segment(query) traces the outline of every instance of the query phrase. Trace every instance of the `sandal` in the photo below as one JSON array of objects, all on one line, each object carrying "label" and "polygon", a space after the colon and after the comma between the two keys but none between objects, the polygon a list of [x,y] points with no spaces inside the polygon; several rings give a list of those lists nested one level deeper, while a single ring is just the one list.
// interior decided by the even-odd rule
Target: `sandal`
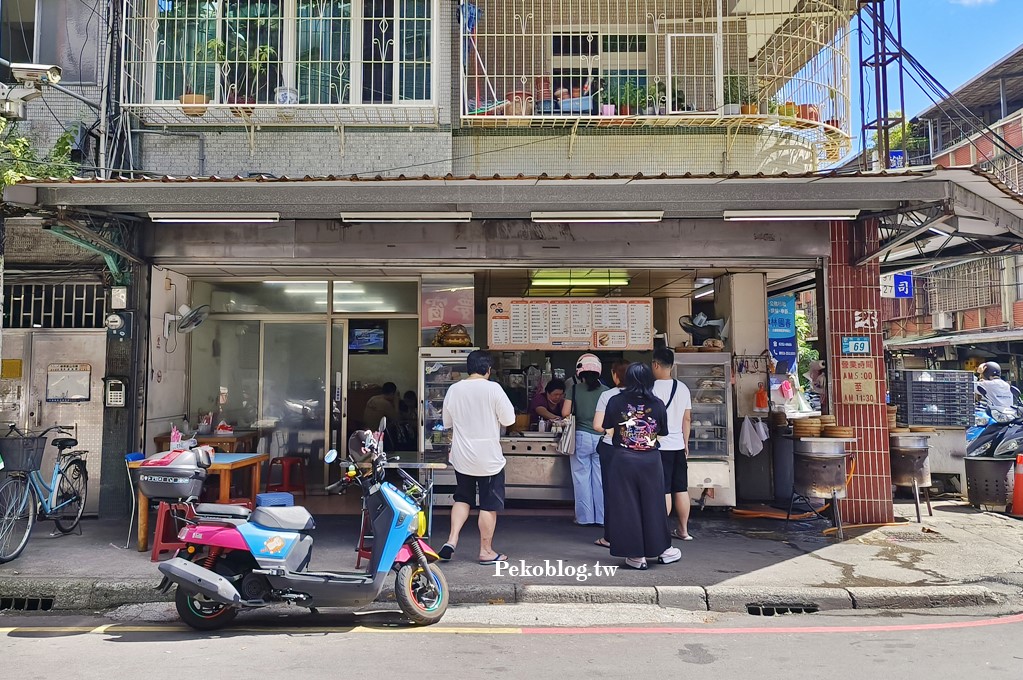
[{"label": "sandal", "polygon": [[455,547],[448,543],[445,543],[442,547],[437,553],[441,561],[450,561],[452,558],[454,553]]},{"label": "sandal", "polygon": [[594,542],[594,545],[607,548],[609,549],[612,545],[602,537]]},{"label": "sandal", "polygon": [[693,535],[682,535],[677,528],[671,531],[671,537],[680,540],[686,541],[690,541],[694,540]]},{"label": "sandal", "polygon": [[509,556],[499,553],[492,558],[488,559],[483,559],[479,560],[479,564],[485,566],[490,565],[494,565],[500,563],[507,562]]},{"label": "sandal", "polygon": [[644,570],[649,569],[645,557],[636,559],[630,558],[625,558],[625,566],[634,569],[640,570]]}]

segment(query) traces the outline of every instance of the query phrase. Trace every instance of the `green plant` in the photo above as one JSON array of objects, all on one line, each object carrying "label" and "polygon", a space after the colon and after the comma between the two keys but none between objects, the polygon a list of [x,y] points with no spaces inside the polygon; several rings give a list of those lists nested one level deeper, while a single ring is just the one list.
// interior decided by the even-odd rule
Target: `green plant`
[{"label": "green plant", "polygon": [[803,381],[803,375],[809,371],[810,362],[820,360],[819,351],[812,348],[807,339],[810,335],[811,329],[805,311],[801,310],[797,310],[796,315],[796,334],[798,354],[798,368],[797,377]]},{"label": "green plant", "polygon": [[725,79],[724,86],[724,103],[727,105],[740,105],[754,103],[750,95],[750,80],[748,74],[741,74],[731,69]]},{"label": "green plant", "polygon": [[12,124],[0,118],[0,133],[5,133],[0,141],[0,189],[14,184],[28,177],[68,179],[73,176],[77,168],[76,164],[71,161],[71,154],[74,132],[66,131],[59,136],[54,145],[46,154],[42,156],[29,138],[17,134],[17,129],[12,129],[8,134],[6,128]]}]

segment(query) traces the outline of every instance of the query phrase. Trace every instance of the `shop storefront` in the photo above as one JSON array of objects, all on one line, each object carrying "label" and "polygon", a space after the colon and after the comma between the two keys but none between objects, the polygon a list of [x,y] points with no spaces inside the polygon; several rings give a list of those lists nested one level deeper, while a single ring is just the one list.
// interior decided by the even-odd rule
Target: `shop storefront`
[{"label": "shop storefront", "polygon": [[[594,350],[605,359],[648,360],[655,342],[675,348],[693,339],[677,325],[680,317],[698,314],[728,323],[721,370],[729,397],[724,413],[698,419],[730,428],[720,442],[731,470],[716,481],[714,497],[721,505],[774,499],[770,455],[736,455],[736,436],[742,417],[763,417],[756,392],[777,385],[754,360],[780,345],[769,319],[768,299],[805,285],[821,289],[821,333],[830,372],[825,402],[839,423],[857,430],[857,467],[843,511],[848,521],[885,521],[891,516],[882,335],[877,321],[879,228],[872,216],[914,202],[934,204],[961,190],[948,172],[875,177],[812,174],[798,177],[405,179],[83,181],[16,188],[20,204],[96,207],[144,220],[145,256],[152,262],[148,330],[150,358],[145,430],[146,449],[173,424],[205,414],[254,431],[262,450],[297,452],[311,461],[309,485],[314,490],[330,477],[318,461],[352,429],[381,412],[377,391],[392,382],[400,396],[391,403],[415,434],[394,433],[395,448],[414,456],[443,455],[444,435],[432,429],[433,376],[447,383],[460,377],[459,356],[468,347],[493,347],[508,391],[529,393],[529,368],[570,371],[581,351]],[[552,345],[555,326],[549,311],[556,298],[644,303],[650,319],[625,312],[624,325],[584,328],[571,345]],[[536,307],[541,323],[527,328],[527,345],[516,345],[490,312],[490,303],[547,300]],[[528,466],[531,477],[520,484],[522,498],[564,500],[567,483],[563,462]],[[536,276],[550,271],[622,273],[627,282],[537,286]],[[169,318],[207,306],[205,321],[185,335]],[[851,336],[863,340],[853,356],[842,350]],[[442,328],[452,347],[433,347],[433,339]]]}]

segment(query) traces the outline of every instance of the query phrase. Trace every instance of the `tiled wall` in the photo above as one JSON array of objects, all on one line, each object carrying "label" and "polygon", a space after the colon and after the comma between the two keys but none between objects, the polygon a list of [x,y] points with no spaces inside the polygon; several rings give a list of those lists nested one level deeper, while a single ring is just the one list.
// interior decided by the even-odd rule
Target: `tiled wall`
[{"label": "tiled wall", "polygon": [[[891,478],[885,403],[886,382],[880,314],[881,302],[877,261],[858,267],[854,263],[861,255],[878,248],[878,229],[875,220],[863,223],[833,222],[831,228],[832,257],[827,267],[828,324],[830,373],[834,403],[832,411],[840,425],[854,427],[858,442],[846,445],[854,452],[855,472],[849,485],[847,499],[841,502],[842,520],[847,523],[880,523],[893,521]],[[873,392],[867,400],[875,403],[856,403],[857,397],[850,389],[848,394],[843,392],[842,359],[860,362],[874,373]],[[869,338],[871,354],[867,356],[843,357],[841,352],[842,336],[865,336]],[[868,328],[858,327],[855,320],[857,312],[873,313],[873,323]]]}]

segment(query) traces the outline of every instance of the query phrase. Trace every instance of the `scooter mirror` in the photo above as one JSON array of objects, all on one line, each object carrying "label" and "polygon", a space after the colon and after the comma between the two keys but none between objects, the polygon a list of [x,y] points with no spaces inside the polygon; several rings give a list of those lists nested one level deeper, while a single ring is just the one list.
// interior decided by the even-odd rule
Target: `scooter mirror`
[{"label": "scooter mirror", "polygon": [[331,464],[335,462],[339,453],[334,449],[330,449],[326,454],[324,459],[326,464]]}]

